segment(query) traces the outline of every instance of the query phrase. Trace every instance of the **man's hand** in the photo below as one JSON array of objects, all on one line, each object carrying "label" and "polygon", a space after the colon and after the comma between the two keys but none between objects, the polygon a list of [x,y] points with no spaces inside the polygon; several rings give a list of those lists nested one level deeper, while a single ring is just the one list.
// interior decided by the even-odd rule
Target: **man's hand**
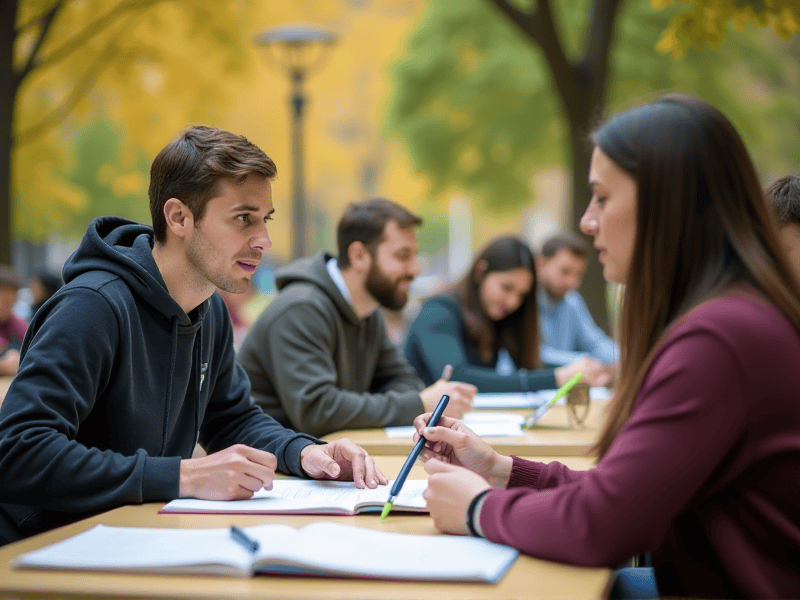
[{"label": "man's hand", "polygon": [[470,503],[477,494],[491,487],[487,481],[477,474],[465,468],[432,459],[425,463],[425,469],[429,474],[428,486],[424,496],[427,502],[430,513],[436,527],[440,532],[462,535],[469,534],[466,523],[466,514]]},{"label": "man's hand", "polygon": [[472,401],[478,389],[473,385],[459,382],[453,382],[445,381],[440,379],[432,385],[420,392],[420,395],[424,409],[424,412],[429,413],[433,411],[443,394],[448,394],[450,398],[448,405],[443,414],[450,417],[458,419],[465,413],[472,409]]},{"label": "man's hand", "polygon": [[18,370],[20,361],[20,353],[15,349],[9,349],[0,356],[0,376],[12,376],[16,374]]},{"label": "man's hand", "polygon": [[313,444],[305,447],[301,452],[301,465],[303,469],[311,478],[324,479],[351,480],[355,482],[357,488],[375,488],[379,485],[388,485],[388,478],[378,469],[373,460],[365,450],[347,439],[341,439],[325,444],[319,445]]},{"label": "man's hand", "polygon": [[592,387],[601,387],[607,385],[611,380],[611,373],[604,364],[588,356],[583,356],[572,364],[556,368],[555,375],[556,384],[559,388],[579,372],[583,374],[582,383],[587,384]]},{"label": "man's hand", "polygon": [[268,452],[239,444],[200,458],[180,460],[180,485],[179,496],[212,500],[239,500],[251,498],[254,492],[262,488],[271,489],[277,463],[276,457]]}]

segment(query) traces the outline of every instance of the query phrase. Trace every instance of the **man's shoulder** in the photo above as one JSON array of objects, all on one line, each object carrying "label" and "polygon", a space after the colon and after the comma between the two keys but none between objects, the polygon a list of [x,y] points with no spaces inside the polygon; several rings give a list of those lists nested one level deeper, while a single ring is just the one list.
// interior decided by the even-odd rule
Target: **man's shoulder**
[{"label": "man's shoulder", "polygon": [[277,294],[275,298],[263,312],[268,314],[275,313],[282,313],[291,314],[291,309],[295,309],[304,306],[328,309],[334,307],[334,303],[328,294],[318,286],[311,282],[307,281],[295,281],[285,287]]},{"label": "man's shoulder", "polygon": [[326,293],[311,283],[298,281],[284,288],[261,313],[252,327],[257,331],[264,332],[275,327],[282,327],[303,322],[305,326],[311,326],[322,321],[327,321],[336,318],[337,310],[334,303]]}]

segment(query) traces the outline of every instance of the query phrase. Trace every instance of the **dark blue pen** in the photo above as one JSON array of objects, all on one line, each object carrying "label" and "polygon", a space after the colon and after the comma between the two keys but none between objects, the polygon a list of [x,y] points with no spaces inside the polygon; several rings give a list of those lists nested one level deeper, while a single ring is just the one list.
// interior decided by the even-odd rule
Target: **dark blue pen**
[{"label": "dark blue pen", "polygon": [[254,554],[259,550],[259,543],[247,535],[243,530],[233,524],[230,528],[231,537],[250,552]]},{"label": "dark blue pen", "polygon": [[[384,520],[392,508],[395,497],[399,494],[406,479],[410,471],[420,454],[426,443],[425,438],[421,436],[415,445],[400,471],[390,491],[390,496],[383,508],[380,520]],[[428,423],[428,427],[432,427],[436,426],[450,399],[449,395],[444,394],[435,408]]]}]

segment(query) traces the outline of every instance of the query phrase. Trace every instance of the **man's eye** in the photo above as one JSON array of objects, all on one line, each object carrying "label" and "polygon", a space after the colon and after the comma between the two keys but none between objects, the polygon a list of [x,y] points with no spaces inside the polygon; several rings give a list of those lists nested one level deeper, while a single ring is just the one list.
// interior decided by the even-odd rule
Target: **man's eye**
[{"label": "man's eye", "polygon": [[242,214],[237,216],[237,219],[241,222],[245,224],[251,223],[250,222],[251,218],[249,214]]}]

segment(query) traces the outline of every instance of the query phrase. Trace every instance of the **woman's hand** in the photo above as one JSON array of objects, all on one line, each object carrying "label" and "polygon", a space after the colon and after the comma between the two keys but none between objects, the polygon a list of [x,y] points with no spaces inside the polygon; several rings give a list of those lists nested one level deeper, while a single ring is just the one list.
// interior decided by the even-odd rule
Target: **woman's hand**
[{"label": "woman's hand", "polygon": [[492,487],[485,479],[470,470],[434,459],[425,463],[425,468],[429,475],[428,486],[424,495],[432,518],[437,529],[445,533],[464,535],[470,533],[466,524],[467,511],[473,498],[481,492]]},{"label": "woman's hand", "polygon": [[434,459],[469,469],[485,480],[493,487],[505,487],[510,477],[512,462],[511,458],[499,454],[471,430],[461,421],[443,416],[436,427],[427,428],[427,424],[430,418],[430,413],[426,413],[414,419],[414,425],[417,430],[414,435],[414,443],[421,437],[425,437],[428,442],[419,457],[425,462]]}]

